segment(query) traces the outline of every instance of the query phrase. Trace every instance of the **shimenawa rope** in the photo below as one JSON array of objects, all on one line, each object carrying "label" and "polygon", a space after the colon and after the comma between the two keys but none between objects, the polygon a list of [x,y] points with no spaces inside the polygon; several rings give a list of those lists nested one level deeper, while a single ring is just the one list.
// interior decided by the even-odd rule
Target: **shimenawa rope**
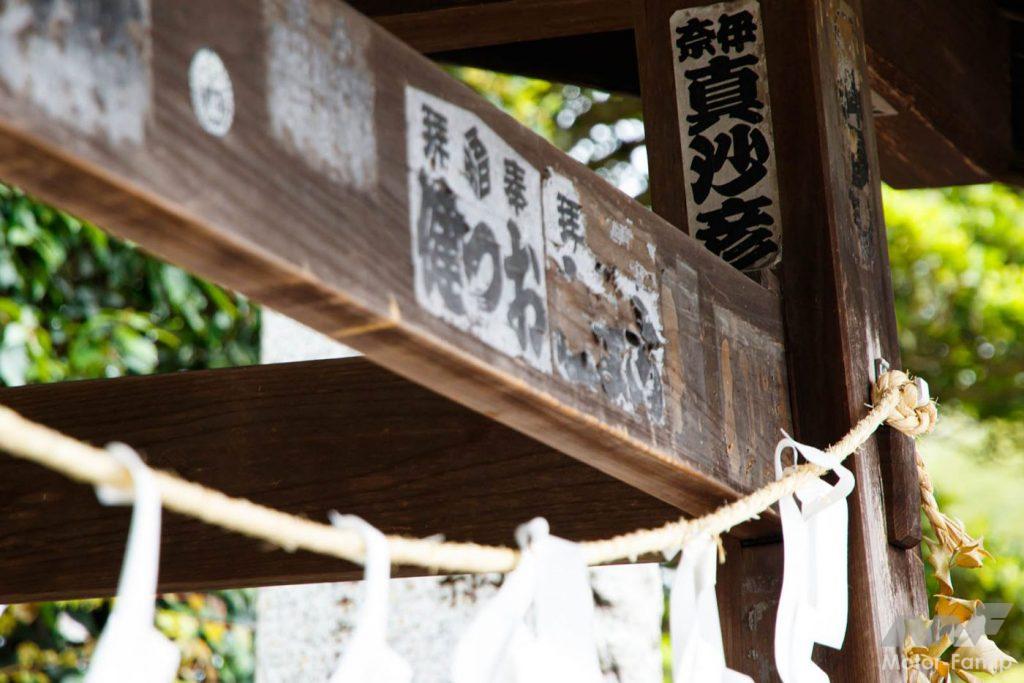
[{"label": "shimenawa rope", "polygon": [[[164,471],[154,471],[164,508],[237,533],[264,540],[291,551],[300,549],[359,563],[363,556],[363,543],[356,533],[297,517],[190,482]],[[597,565],[677,548],[689,538],[701,532],[717,536],[757,516],[785,496],[793,493],[808,481],[829,471],[812,463],[791,468],[785,476],[703,517],[675,521],[654,529],[639,530],[607,539],[580,543],[589,564]],[[128,472],[106,451],[84,443],[26,419],[9,408],[0,406],[0,448],[17,458],[34,461],[80,482],[132,490]],[[901,371],[889,371],[880,377],[874,388],[874,406],[840,441],[824,450],[842,460],[852,454],[884,423],[914,437],[932,430],[937,416],[934,403],[918,401],[918,390],[912,379]],[[396,536],[387,536],[392,562],[398,565],[415,565],[437,571],[478,573],[511,571],[518,561],[518,552],[511,548]],[[931,485],[920,459],[922,490]]]}]

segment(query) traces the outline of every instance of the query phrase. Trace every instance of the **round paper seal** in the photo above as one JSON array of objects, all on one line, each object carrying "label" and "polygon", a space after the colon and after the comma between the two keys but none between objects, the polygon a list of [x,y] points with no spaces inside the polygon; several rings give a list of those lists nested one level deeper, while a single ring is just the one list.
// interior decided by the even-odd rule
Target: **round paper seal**
[{"label": "round paper seal", "polygon": [[231,79],[223,62],[217,53],[207,48],[200,48],[193,57],[189,69],[189,85],[193,110],[202,128],[212,135],[222,137],[227,134],[231,127],[234,115],[234,97]]}]

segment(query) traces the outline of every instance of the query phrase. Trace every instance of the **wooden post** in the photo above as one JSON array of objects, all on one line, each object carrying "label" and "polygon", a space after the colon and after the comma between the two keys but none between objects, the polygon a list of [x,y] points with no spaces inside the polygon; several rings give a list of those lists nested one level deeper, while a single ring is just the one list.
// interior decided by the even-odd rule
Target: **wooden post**
[{"label": "wooden post", "polygon": [[[867,79],[860,0],[816,0],[782,3],[767,18],[769,53],[769,73],[776,98],[776,116],[784,222],[782,278],[795,423],[801,438],[815,444],[838,438],[862,413],[869,396],[876,358],[884,358],[899,368],[899,351],[880,192],[880,176]],[[904,436],[892,434],[888,454],[882,451],[885,439],[871,439],[851,461],[858,485],[851,497],[850,622],[843,651],[826,653],[827,664],[834,681],[902,680],[899,672],[886,665],[882,640],[898,620],[927,613],[922,564],[917,550],[903,550],[887,543],[882,462],[902,458],[905,472],[911,445]],[[913,476],[901,476],[901,494],[912,498],[917,492]]]},{"label": "wooden post", "polygon": [[[899,357],[880,195],[880,178],[867,79],[860,3],[854,0],[790,0],[768,3],[729,2],[713,4],[714,11],[691,11],[711,3],[688,0],[644,0],[638,16],[637,38],[647,131],[659,137],[648,142],[654,209],[684,230],[704,227],[696,216],[689,216],[682,198],[701,171],[687,156],[687,121],[695,110],[678,107],[674,69],[679,65],[682,35],[671,32],[672,15],[681,9],[711,30],[720,29],[719,16],[747,9],[763,25],[769,99],[759,111],[771,113],[774,135],[767,150],[776,160],[782,255],[780,275],[787,332],[787,357],[797,438],[821,446],[838,438],[864,413],[877,358],[885,358],[898,368]],[[850,461],[858,482],[851,500],[851,617],[843,651],[821,650],[833,681],[900,680],[881,643],[896,620],[927,612],[919,554],[895,546],[913,546],[921,531],[914,527],[919,503],[911,441],[898,434],[886,434],[870,442]],[[753,616],[747,594],[763,590],[780,566],[747,556],[773,557],[767,545],[732,547],[729,585],[721,588],[725,631],[740,639],[730,652],[743,658],[729,664],[766,681],[763,663],[771,654],[771,638],[744,631]],[[720,42],[715,56],[738,57],[740,50],[725,51]],[[726,180],[733,177],[722,158]]]},{"label": "wooden post", "polygon": [[728,537],[724,542],[726,561],[719,569],[717,589],[723,640],[727,662],[730,667],[749,675],[758,683],[777,680],[774,659],[775,618],[783,579],[783,547],[777,537],[746,543]]},{"label": "wooden post", "polygon": [[[702,48],[676,33],[675,27],[693,20],[698,28],[715,30],[721,6],[683,0],[642,0],[636,3],[636,38],[649,163],[652,201],[654,210],[686,233],[700,233],[703,227],[687,209],[710,199],[714,206],[713,192],[695,196],[694,185],[700,169],[694,166],[690,152],[690,131],[698,128],[686,121],[691,112],[689,92],[683,93],[685,79],[676,74],[687,54],[708,57],[711,51],[720,52],[713,34],[704,34],[712,40]],[[726,540],[727,563],[721,568],[718,586],[719,606],[728,666],[761,681],[775,680],[773,636],[775,615],[782,576],[782,546],[777,535],[747,546],[732,538]],[[728,122],[722,122],[702,138],[715,144],[717,133],[727,135]],[[764,51],[764,25],[757,25],[754,37],[758,55]],[[761,82],[759,99],[765,100],[766,88]],[[764,60],[760,58],[761,81],[764,81]],[[778,189],[772,187],[772,198],[777,201]],[[770,124],[770,117],[761,116],[763,122]],[[771,456],[767,450],[763,456],[766,460]],[[715,155],[705,149],[708,158]],[[687,10],[696,10],[692,17]],[[711,18],[703,17],[708,10]]]}]

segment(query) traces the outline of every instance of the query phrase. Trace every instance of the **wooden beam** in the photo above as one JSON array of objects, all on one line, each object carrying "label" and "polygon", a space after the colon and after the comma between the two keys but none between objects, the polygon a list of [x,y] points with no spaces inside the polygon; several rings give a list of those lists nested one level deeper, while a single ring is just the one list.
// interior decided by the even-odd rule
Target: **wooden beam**
[{"label": "wooden beam", "polygon": [[790,426],[779,298],[722,264],[694,242],[516,123],[368,20],[334,0],[250,2],[227,0],[156,1],[147,14],[135,0],[113,6],[99,27],[90,13],[53,14],[49,3],[31,0],[37,11],[18,13],[19,21],[1,22],[0,177],[136,242],[150,252],[275,308],[364,352],[371,360],[690,512],[699,514],[772,478],[770,454],[780,428]]},{"label": "wooden beam", "polygon": [[632,28],[632,3],[619,0],[507,0],[489,1],[441,0],[437,2],[424,2],[420,0],[356,0],[351,3],[354,8],[373,18],[383,27],[417,50],[427,53],[598,33]]},{"label": "wooden beam", "polygon": [[[423,536],[442,532],[450,539],[512,545],[515,526],[538,515],[547,516],[555,533],[574,539],[598,538],[674,519],[679,511],[587,466],[359,358],[0,389],[0,402],[38,421],[100,446],[116,439],[137,447],[150,465],[287,512],[325,521],[329,509],[358,514],[387,532]],[[113,594],[125,544],[129,509],[99,506],[92,489],[30,464],[0,455],[0,513],[5,521],[0,539],[0,602],[11,602]],[[361,575],[361,568],[309,553],[289,554],[170,513],[165,521],[160,586],[165,591],[351,579]],[[403,567],[404,576],[426,571]]]},{"label": "wooden beam", "polygon": [[892,109],[893,114],[877,118],[877,126],[882,177],[895,187],[929,187],[986,182],[1000,178],[1018,182],[1011,128],[1010,48],[1009,25],[992,0],[965,3],[954,0],[904,0],[896,3],[885,0],[865,0],[863,9],[869,83]]},{"label": "wooden beam", "polygon": [[533,40],[473,48],[467,48],[431,53],[431,58],[442,63],[469,66],[505,73],[517,74],[560,83],[567,83],[616,93],[639,94],[640,90],[633,29],[619,31]]},{"label": "wooden beam", "polygon": [[[934,187],[1001,180],[1021,183],[1021,169],[1011,131],[1010,26],[996,2],[987,0],[966,3],[958,0],[866,0],[864,10],[869,82],[880,109],[877,124],[882,178],[895,187]],[[629,3],[613,0],[514,0],[503,2],[443,2],[428,8],[417,0],[395,0],[387,3],[361,2],[356,6],[415,48],[442,60],[638,94],[635,56],[629,43],[616,37],[636,27]]]}]

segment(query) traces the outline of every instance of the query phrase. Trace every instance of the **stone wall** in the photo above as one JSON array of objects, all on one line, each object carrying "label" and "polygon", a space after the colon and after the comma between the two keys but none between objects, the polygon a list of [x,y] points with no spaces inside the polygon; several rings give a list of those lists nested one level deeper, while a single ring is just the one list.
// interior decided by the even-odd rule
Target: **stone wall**
[{"label": "stone wall", "polygon": [[[306,683],[327,680],[353,627],[361,596],[360,582],[264,588],[259,590],[256,644],[257,683]],[[415,683],[448,683],[451,656],[458,638],[472,618],[479,604],[493,595],[500,585],[502,575],[484,575],[396,579],[391,582],[390,643],[413,666]],[[605,680],[627,683],[658,683],[663,679],[660,646],[663,603],[663,585],[658,565],[600,567],[591,572],[597,610],[596,630]],[[264,309],[261,355],[264,363],[309,360],[354,355],[353,351],[279,314]]]}]

